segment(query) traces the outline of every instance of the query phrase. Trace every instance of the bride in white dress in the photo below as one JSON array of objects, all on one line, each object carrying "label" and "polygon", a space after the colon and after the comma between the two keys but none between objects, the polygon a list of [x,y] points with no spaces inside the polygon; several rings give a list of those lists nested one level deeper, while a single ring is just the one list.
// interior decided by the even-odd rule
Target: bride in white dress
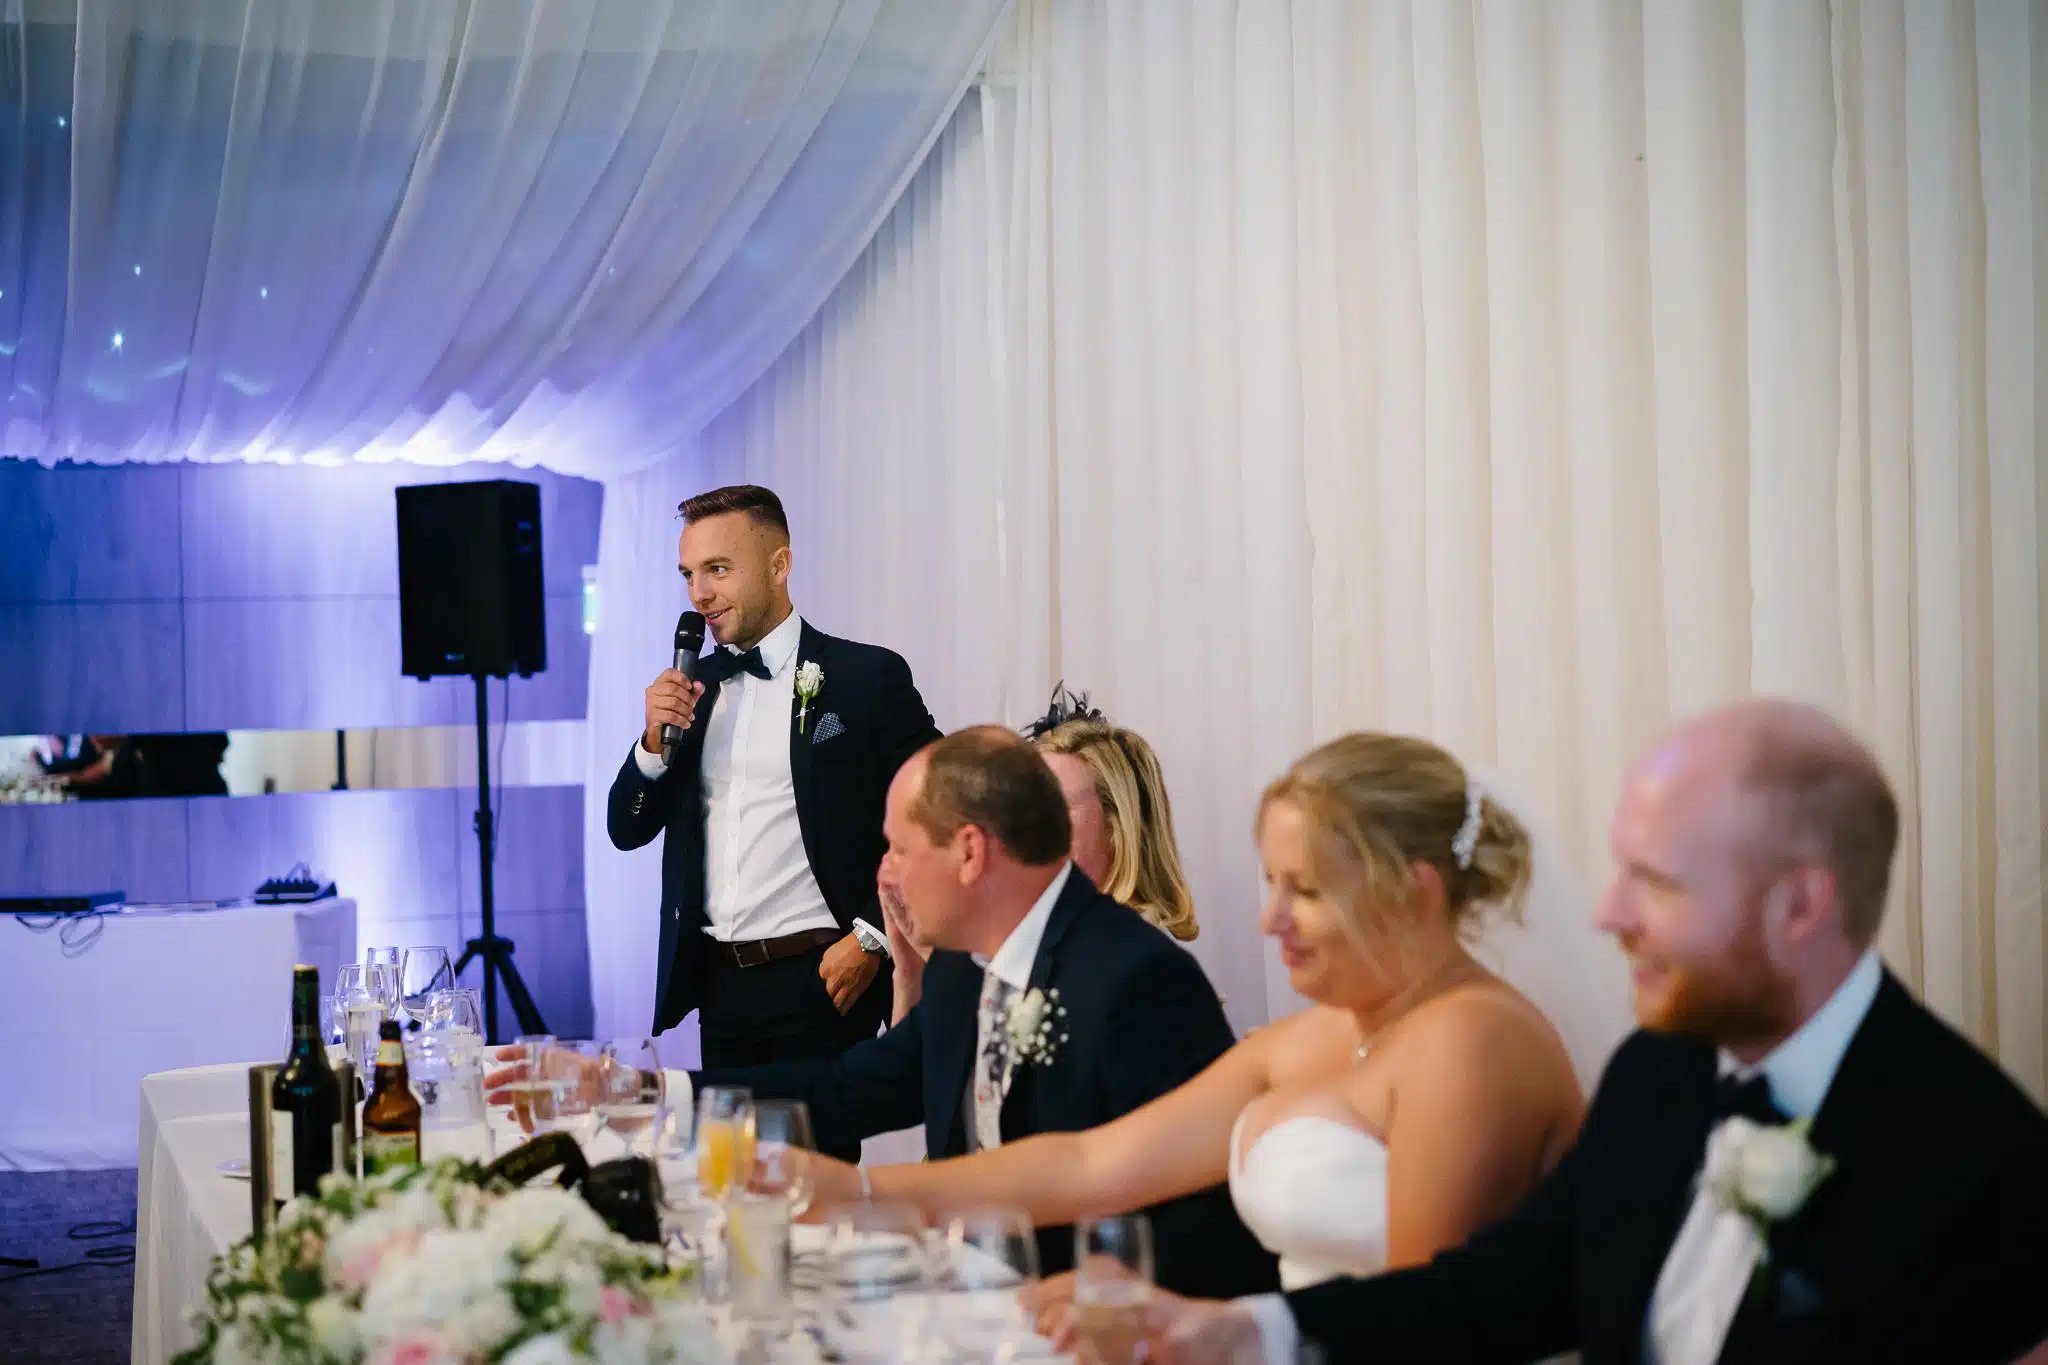
[{"label": "bride in white dress", "polygon": [[[1530,877],[1530,839],[1522,823],[1473,783],[1457,760],[1426,740],[1370,733],[1346,736],[1308,753],[1265,792],[1256,831],[1268,889],[1260,921],[1310,1008],[1255,1032],[1186,1085],[1113,1123],[1081,1133],[1045,1134],[959,1159],[872,1170],[873,1198],[917,1204],[929,1218],[975,1202],[1020,1206],[1043,1227],[1140,1208],[1228,1181],[1241,1219],[1279,1259],[1286,1288],[1422,1262],[1514,1207],[1574,1141],[1584,1104],[1569,1054],[1542,1012],[1474,957],[1470,947],[1489,907],[1514,908]],[[857,1174],[830,1163],[819,1175],[820,1205],[860,1198]],[[1047,1326],[1061,1326],[1066,1285],[1052,1280],[1037,1293]]]}]

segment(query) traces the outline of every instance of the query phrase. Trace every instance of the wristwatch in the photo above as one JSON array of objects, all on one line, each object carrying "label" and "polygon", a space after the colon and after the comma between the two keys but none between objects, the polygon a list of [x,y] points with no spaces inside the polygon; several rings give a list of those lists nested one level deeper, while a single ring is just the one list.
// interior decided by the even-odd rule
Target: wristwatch
[{"label": "wristwatch", "polygon": [[855,918],[852,923],[852,931],[862,949],[867,953],[888,956],[887,938],[863,919]]}]

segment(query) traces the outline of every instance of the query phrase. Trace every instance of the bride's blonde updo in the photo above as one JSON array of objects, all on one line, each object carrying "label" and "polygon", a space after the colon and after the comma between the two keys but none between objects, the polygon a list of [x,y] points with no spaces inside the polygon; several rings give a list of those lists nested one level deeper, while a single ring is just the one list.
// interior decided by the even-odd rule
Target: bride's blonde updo
[{"label": "bride's blonde updo", "polygon": [[[1300,812],[1311,831],[1310,855],[1317,880],[1332,891],[1350,926],[1368,939],[1381,937],[1391,926],[1388,917],[1410,903],[1416,887],[1413,864],[1427,863],[1441,876],[1452,926],[1462,934],[1475,933],[1489,910],[1517,919],[1532,868],[1529,832],[1515,816],[1482,793],[1479,824],[1467,866],[1461,867],[1455,844],[1468,815],[1468,773],[1454,757],[1427,739],[1364,731],[1337,738],[1305,754],[1265,790],[1257,817],[1261,826],[1268,808],[1281,801]],[[1354,881],[1359,894],[1343,894]]]}]

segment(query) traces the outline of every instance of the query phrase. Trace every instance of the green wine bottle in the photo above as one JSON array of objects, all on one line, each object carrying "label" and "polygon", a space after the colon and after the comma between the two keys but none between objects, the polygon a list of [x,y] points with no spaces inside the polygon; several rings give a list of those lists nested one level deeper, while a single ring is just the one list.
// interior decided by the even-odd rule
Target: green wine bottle
[{"label": "green wine bottle", "polygon": [[272,1085],[272,1184],[280,1203],[286,1194],[317,1195],[320,1178],[342,1167],[344,1142],[340,1088],[319,1029],[319,981],[317,967],[300,964],[294,968],[291,1049]]}]

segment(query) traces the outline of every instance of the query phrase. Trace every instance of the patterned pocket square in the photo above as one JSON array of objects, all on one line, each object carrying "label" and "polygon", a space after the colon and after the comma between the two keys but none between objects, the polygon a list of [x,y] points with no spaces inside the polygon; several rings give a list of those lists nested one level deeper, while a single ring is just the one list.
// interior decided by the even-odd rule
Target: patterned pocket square
[{"label": "patterned pocket square", "polygon": [[815,724],[813,731],[813,744],[820,744],[844,734],[847,729],[840,717],[834,712],[827,711],[821,714]]}]

